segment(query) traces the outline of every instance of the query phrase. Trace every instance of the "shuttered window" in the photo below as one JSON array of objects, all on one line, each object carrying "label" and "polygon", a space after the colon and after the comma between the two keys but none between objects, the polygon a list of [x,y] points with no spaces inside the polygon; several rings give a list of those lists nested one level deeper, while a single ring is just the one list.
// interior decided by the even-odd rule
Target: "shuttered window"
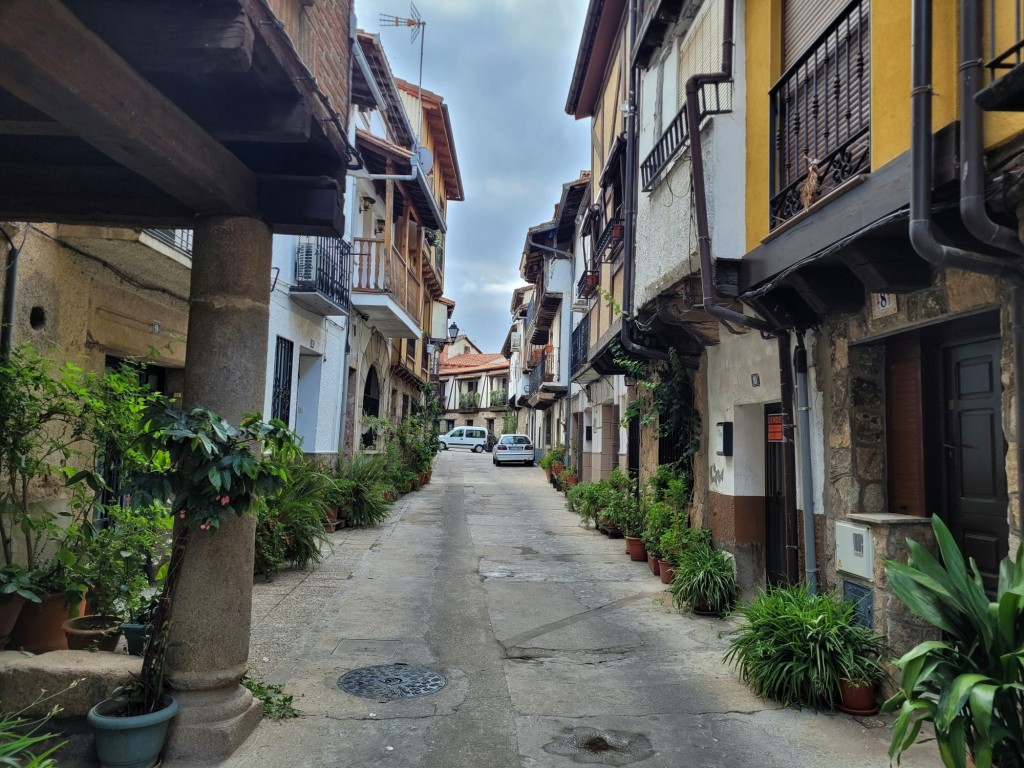
[{"label": "shuttered window", "polygon": [[[685,89],[687,81],[692,75],[717,72],[721,67],[723,28],[723,0],[704,0],[699,17],[690,28],[680,44],[677,89],[677,104],[681,108],[685,101]],[[721,86],[704,86],[702,94],[702,112],[729,111],[732,107],[732,90],[731,85],[726,84]]]},{"label": "shuttered window", "polygon": [[892,338],[887,347],[886,411],[889,494],[889,512],[920,516],[925,516],[923,442],[923,418],[921,356],[920,344],[916,336]]},{"label": "shuttered window", "polygon": [[850,2],[850,0],[783,0],[783,72],[786,72],[815,41],[827,27]]}]

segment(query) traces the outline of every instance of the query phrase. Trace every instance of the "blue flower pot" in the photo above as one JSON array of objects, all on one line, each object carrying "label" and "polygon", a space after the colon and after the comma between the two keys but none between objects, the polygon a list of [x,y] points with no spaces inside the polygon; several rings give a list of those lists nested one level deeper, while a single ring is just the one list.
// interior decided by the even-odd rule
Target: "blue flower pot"
[{"label": "blue flower pot", "polygon": [[125,639],[128,652],[130,655],[139,656],[143,655],[146,641],[152,630],[152,624],[123,623],[121,626],[122,633]]},{"label": "blue flower pot", "polygon": [[118,716],[118,712],[123,710],[124,704],[116,699],[107,699],[100,702],[89,711],[87,718],[94,731],[98,757],[102,768],[151,768],[157,764],[170,722],[178,710],[178,701],[169,695],[163,697],[164,708],[153,713],[139,716]]}]

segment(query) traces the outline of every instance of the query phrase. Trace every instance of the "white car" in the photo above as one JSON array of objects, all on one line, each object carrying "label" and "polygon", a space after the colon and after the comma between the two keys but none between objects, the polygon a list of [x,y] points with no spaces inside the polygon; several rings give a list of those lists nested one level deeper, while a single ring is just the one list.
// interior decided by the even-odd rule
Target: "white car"
[{"label": "white car", "polygon": [[507,463],[520,462],[531,467],[534,463],[534,447],[533,442],[529,436],[521,434],[505,434],[498,439],[492,450],[492,463],[497,466]]},{"label": "white car", "polygon": [[449,432],[438,436],[442,449],[447,450],[451,448],[467,448],[476,453],[484,452],[487,441],[487,430],[479,427],[457,427]]}]

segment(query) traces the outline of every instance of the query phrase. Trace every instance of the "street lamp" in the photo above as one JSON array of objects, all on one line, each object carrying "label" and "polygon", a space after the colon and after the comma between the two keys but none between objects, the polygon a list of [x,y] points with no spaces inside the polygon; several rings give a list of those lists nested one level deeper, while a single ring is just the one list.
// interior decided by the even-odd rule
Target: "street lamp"
[{"label": "street lamp", "polygon": [[454,342],[458,336],[460,330],[456,323],[453,320],[448,329],[448,339],[449,343]]}]

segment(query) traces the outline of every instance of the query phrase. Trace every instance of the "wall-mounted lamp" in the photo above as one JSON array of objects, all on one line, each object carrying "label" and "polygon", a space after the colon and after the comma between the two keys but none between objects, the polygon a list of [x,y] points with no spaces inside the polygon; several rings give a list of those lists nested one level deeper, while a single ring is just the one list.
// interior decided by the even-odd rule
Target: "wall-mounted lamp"
[{"label": "wall-mounted lamp", "polygon": [[150,331],[151,329],[152,334],[156,335],[160,334],[162,329],[161,324],[157,321],[152,321]]},{"label": "wall-mounted lamp", "polygon": [[760,377],[758,373],[751,373],[751,385],[755,388],[760,386]]},{"label": "wall-mounted lamp", "polygon": [[359,209],[359,213],[363,213],[368,210],[372,208],[376,203],[376,199],[371,196],[365,196],[365,195],[361,197],[361,203]]},{"label": "wall-mounted lamp", "polygon": [[379,235],[384,232],[385,224],[385,220],[382,218],[378,218],[375,220],[374,231],[375,235]]},{"label": "wall-mounted lamp", "polygon": [[448,329],[448,338],[449,342],[454,342],[457,338],[459,334],[459,328],[453,320]]},{"label": "wall-mounted lamp", "polygon": [[715,443],[716,447],[716,455],[730,457],[733,455],[733,422],[718,422],[716,425]]}]

